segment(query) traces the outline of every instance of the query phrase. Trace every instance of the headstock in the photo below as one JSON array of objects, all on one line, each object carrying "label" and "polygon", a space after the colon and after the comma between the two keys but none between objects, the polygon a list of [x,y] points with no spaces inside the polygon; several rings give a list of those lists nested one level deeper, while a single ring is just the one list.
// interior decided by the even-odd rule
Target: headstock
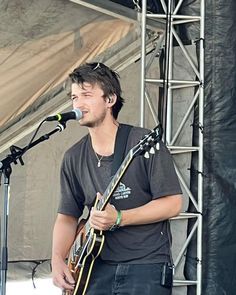
[{"label": "headstock", "polygon": [[161,140],[162,136],[162,129],[160,125],[157,125],[154,129],[142,138],[137,145],[133,147],[132,151],[133,153],[133,157],[140,155],[144,155],[145,158],[149,158],[149,153],[152,154],[156,153],[155,152],[155,148],[157,150],[159,150],[159,141]]}]

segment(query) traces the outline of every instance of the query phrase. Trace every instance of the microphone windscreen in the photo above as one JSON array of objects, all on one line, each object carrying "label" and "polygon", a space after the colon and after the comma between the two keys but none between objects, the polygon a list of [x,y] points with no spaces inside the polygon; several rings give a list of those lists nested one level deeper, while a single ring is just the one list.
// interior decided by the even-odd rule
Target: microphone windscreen
[{"label": "microphone windscreen", "polygon": [[74,119],[79,120],[81,119],[83,115],[81,110],[77,108],[76,108],[74,109],[73,110],[74,114],[75,113],[76,118]]}]

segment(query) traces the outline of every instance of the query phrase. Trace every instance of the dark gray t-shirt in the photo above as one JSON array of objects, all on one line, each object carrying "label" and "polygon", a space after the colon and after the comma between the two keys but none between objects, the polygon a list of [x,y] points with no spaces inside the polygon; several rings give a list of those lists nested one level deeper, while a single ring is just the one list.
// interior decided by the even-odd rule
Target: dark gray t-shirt
[{"label": "dark gray t-shirt", "polygon": [[[103,157],[101,163],[101,167],[97,167],[97,159],[91,144],[90,136],[86,135],[66,152],[62,163],[61,172],[61,200],[58,212],[64,214],[80,218],[85,206],[91,207],[97,192],[103,193],[111,180],[111,171],[113,156]],[[154,199],[181,193],[180,186],[173,165],[172,159],[168,150],[162,142],[160,142],[159,149],[147,159],[142,156],[135,157],[123,176],[119,185],[111,198],[111,203],[118,209],[122,210],[134,208],[144,205]],[[169,242],[170,238],[167,233],[168,221],[145,225],[140,225],[121,227],[113,232],[105,231],[106,240],[101,253],[101,258],[111,263],[155,263],[169,261]],[[133,127],[130,132],[127,143],[126,152],[138,143],[141,138],[150,131],[139,127]]]}]

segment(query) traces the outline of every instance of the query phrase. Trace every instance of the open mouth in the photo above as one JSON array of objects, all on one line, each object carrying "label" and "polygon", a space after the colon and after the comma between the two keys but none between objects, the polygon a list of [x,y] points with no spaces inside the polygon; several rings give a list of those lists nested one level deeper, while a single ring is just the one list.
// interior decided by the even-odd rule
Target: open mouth
[{"label": "open mouth", "polygon": [[82,115],[84,115],[81,117],[85,117],[83,116],[85,115],[89,112],[87,111],[82,111]]}]

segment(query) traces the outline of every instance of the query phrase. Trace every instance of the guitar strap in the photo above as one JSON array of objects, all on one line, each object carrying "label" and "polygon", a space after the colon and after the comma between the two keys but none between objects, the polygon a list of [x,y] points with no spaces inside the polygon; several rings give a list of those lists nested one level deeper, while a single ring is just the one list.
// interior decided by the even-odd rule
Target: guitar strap
[{"label": "guitar strap", "polygon": [[125,155],[125,151],[127,143],[128,136],[130,132],[130,131],[133,126],[126,124],[120,124],[118,129],[117,131],[115,143],[114,155],[113,164],[112,162],[111,176],[114,176],[121,164],[123,160]]},{"label": "guitar strap", "polygon": [[[114,158],[112,163],[111,172],[111,177],[113,177],[119,168],[123,160],[125,155],[125,151],[127,143],[128,136],[133,126],[126,124],[120,124],[117,131],[115,142],[114,154]],[[91,206],[92,207],[93,207],[96,201],[96,196]]]}]

